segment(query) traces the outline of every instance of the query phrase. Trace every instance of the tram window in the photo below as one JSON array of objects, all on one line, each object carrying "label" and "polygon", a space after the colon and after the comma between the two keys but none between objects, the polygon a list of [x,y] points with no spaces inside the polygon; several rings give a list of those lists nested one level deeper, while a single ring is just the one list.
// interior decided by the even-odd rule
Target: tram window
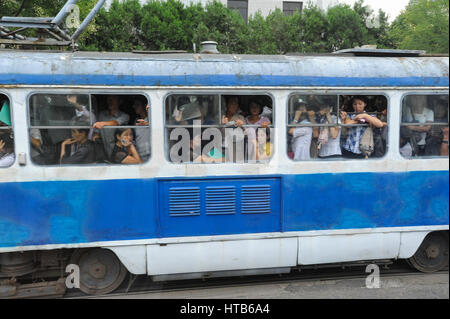
[{"label": "tram window", "polygon": [[33,162],[39,165],[91,164],[96,163],[123,164],[136,164],[146,162],[150,157],[150,131],[148,115],[148,101],[143,95],[84,94],[70,93],[68,94],[35,94],[30,97],[29,112],[31,150],[30,154]]},{"label": "tram window", "polygon": [[[320,159],[336,159],[345,158],[358,159],[382,157],[386,153],[387,129],[387,99],[383,96],[362,95],[358,96],[350,95],[308,95],[296,94],[290,96],[288,107],[288,126],[287,130],[288,156],[295,161],[304,161]],[[364,134],[369,126],[372,132],[372,137],[368,134]]]},{"label": "tram window", "polygon": [[165,102],[166,122],[166,135],[168,159],[172,162],[179,163],[222,163],[226,162],[243,163],[256,163],[270,160],[273,152],[273,146],[270,142],[272,121],[272,112],[273,102],[269,96],[261,95],[179,94],[174,94],[167,97]]},{"label": "tram window", "polygon": [[12,126],[10,111],[10,102],[6,95],[0,94],[0,168],[9,167],[15,162],[14,144],[14,140]]},{"label": "tram window", "polygon": [[443,156],[448,157],[449,116],[449,104],[448,95],[408,95],[403,98],[402,105],[402,121],[400,133],[400,152],[403,157],[410,158],[437,156]]}]

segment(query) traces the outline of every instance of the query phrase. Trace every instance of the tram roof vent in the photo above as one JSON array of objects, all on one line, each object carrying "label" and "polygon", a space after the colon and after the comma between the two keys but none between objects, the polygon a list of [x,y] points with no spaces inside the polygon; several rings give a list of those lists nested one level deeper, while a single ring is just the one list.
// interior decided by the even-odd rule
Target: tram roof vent
[{"label": "tram roof vent", "polygon": [[333,54],[338,54],[336,55],[343,54],[357,56],[362,56],[391,57],[413,57],[424,56],[427,52],[423,50],[406,50],[384,49],[377,49],[376,45],[367,45],[365,46],[348,49],[345,49],[333,52]]},{"label": "tram roof vent", "polygon": [[206,54],[217,54],[221,53],[217,50],[217,42],[213,41],[203,41],[205,42],[201,42],[202,48],[201,52],[199,53]]}]

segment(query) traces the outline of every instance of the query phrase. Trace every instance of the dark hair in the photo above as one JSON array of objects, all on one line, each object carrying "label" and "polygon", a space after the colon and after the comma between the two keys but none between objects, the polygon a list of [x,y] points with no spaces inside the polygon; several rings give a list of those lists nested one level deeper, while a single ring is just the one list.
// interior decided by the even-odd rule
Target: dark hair
[{"label": "dark hair", "polygon": [[143,96],[139,96],[141,95],[137,96],[134,99],[135,103],[137,101],[143,105],[145,109],[145,105],[146,106],[148,102],[146,98]]},{"label": "dark hair", "polygon": [[351,104],[353,104],[356,99],[363,101],[367,106],[368,102],[368,101],[367,97],[358,95],[359,96],[354,96],[351,100]]},{"label": "dark hair", "polygon": [[75,128],[71,130],[76,130],[81,133],[85,133],[87,137],[89,134],[90,129],[86,129],[82,128],[79,129]]},{"label": "dark hair", "polygon": [[227,105],[230,101],[235,100],[236,100],[239,105],[239,100],[238,96],[227,96],[226,99],[226,103]]},{"label": "dark hair", "polygon": [[249,108],[250,110],[250,105],[253,104],[254,104],[258,106],[260,110],[259,114],[261,114],[263,110],[263,108],[261,104],[258,100],[253,99],[249,101]]},{"label": "dark hair", "polygon": [[129,128],[117,128],[114,133],[115,138],[117,138],[117,135],[121,136],[125,131],[130,130],[133,132],[134,131]]}]

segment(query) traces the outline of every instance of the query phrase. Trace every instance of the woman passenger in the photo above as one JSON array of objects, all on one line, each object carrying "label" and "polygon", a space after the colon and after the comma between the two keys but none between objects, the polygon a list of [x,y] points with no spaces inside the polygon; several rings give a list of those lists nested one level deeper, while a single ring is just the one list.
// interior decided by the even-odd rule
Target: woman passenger
[{"label": "woman passenger", "polygon": [[[323,135],[323,130],[328,130],[328,138],[325,143],[321,142],[318,156],[321,158],[327,158],[340,157],[342,154],[340,146],[340,140],[341,132],[339,126],[332,126],[328,127],[321,127],[319,137]],[[331,107],[327,104],[322,104],[319,109],[320,123],[323,124],[338,124],[341,122],[336,115],[331,115]]]},{"label": "woman passenger", "polygon": [[[311,142],[313,134],[313,129],[309,126],[303,126],[301,127],[293,127],[289,129],[288,133],[293,136],[292,145],[292,149],[294,153],[294,161],[310,160],[311,158],[310,154]],[[301,103],[298,107],[292,124],[310,124],[315,122],[315,116],[314,112],[308,112],[305,103]]]},{"label": "woman passenger", "polygon": [[[377,117],[367,114],[365,110],[367,103],[365,97],[361,96],[355,96],[352,100],[352,106],[355,113],[349,115],[345,112],[341,110],[341,121],[345,124],[361,124],[366,123],[377,128],[381,128],[385,125]],[[367,126],[348,127],[347,134],[347,138],[343,146],[343,156],[347,158],[365,158],[359,148],[360,141],[367,127]]]},{"label": "woman passenger", "polygon": [[[262,111],[262,107],[259,103],[255,101],[251,101],[249,106],[249,110],[250,114],[246,119],[246,125],[257,125],[262,128],[267,128],[271,123],[269,119],[261,115]],[[256,129],[258,128],[253,127],[249,127],[245,129],[245,133],[248,138],[248,160],[256,160],[257,151],[255,151],[255,146],[257,146]]]},{"label": "woman passenger", "polygon": [[61,143],[60,164],[86,164],[93,163],[95,159],[94,147],[93,142],[88,139],[89,129],[72,129],[72,138],[67,139]]},{"label": "woman passenger", "polygon": [[129,128],[125,129],[117,128],[114,133],[116,141],[111,156],[111,162],[118,164],[137,164],[142,163],[141,159],[133,143],[133,134],[132,129]]}]

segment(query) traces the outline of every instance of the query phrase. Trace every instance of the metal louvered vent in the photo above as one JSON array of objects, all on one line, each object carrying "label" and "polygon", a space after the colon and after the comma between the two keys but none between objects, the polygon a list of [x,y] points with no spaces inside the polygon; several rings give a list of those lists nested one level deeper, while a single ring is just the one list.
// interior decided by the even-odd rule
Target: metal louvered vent
[{"label": "metal louvered vent", "polygon": [[173,187],[169,189],[169,212],[170,216],[193,216],[200,215],[200,187]]},{"label": "metal louvered vent", "polygon": [[268,213],[272,212],[271,211],[271,185],[255,185],[253,186],[242,186],[241,201],[241,212],[249,214]]},{"label": "metal louvered vent", "polygon": [[218,187],[206,187],[206,214],[211,215],[234,214],[236,213],[236,190],[235,186],[222,186]]}]

